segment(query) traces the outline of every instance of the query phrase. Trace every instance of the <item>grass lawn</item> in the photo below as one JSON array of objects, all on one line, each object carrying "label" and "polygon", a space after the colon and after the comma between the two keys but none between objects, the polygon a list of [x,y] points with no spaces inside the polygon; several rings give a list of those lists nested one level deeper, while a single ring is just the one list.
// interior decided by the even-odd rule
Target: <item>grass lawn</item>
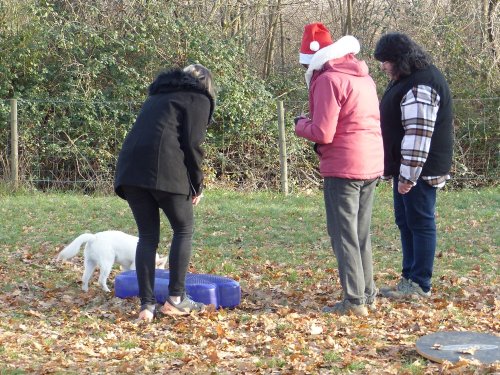
[{"label": "grass lawn", "polygon": [[[199,316],[160,319],[149,325],[137,325],[138,298],[120,299],[99,289],[95,274],[88,293],[81,292],[82,252],[68,263],[54,262],[56,254],[79,234],[114,229],[136,235],[135,224],[126,202],[114,196],[87,196],[75,194],[0,191],[0,374],[47,373],[187,373],[191,374],[318,373],[414,374],[447,373],[494,373],[500,370],[500,365],[483,365],[465,360],[456,366],[430,362],[416,353],[415,342],[419,337],[436,331],[460,330],[500,333],[499,269],[499,225],[500,191],[497,187],[478,190],[439,191],[437,204],[438,246],[435,268],[433,296],[429,301],[390,301],[380,297],[377,311],[367,318],[339,317],[321,313],[321,307],[340,298],[338,274],[326,229],[322,192],[294,194],[289,196],[265,192],[249,193],[207,189],[204,200],[196,209],[196,227],[191,272],[228,276],[240,282],[243,302],[236,309],[215,311]],[[401,261],[399,236],[393,220],[391,191],[387,183],[378,186],[372,224],[372,239],[377,286],[398,281]],[[171,236],[167,221],[163,217],[161,253],[166,253]],[[111,289],[119,269],[115,268],[108,282]]]}]

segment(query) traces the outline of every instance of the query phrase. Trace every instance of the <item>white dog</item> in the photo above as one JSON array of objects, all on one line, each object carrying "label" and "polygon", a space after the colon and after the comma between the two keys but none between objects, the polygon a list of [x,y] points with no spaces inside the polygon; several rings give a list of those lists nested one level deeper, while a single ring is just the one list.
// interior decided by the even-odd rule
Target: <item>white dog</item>
[{"label": "white dog", "polygon": [[[96,267],[100,268],[99,284],[105,292],[109,292],[107,285],[107,279],[111,271],[115,261],[122,266],[122,270],[128,270],[135,269],[135,256],[138,237],[130,235],[120,231],[110,231],[97,232],[96,234],[86,233],[79,236],[59,253],[56,260],[66,260],[75,256],[79,251],[82,244],[86,243],[84,251],[84,271],[82,279],[82,289],[87,292],[89,281]],[[156,256],[156,268],[164,269],[169,257],[160,258],[158,254]]]}]

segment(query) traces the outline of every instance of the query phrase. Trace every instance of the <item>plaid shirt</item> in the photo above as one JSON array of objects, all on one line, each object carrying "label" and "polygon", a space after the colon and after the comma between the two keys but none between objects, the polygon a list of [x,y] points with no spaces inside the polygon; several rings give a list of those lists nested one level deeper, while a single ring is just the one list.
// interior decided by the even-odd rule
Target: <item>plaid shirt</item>
[{"label": "plaid shirt", "polygon": [[[420,176],[423,166],[427,159],[438,111],[440,104],[440,97],[434,89],[425,85],[419,85],[413,87],[403,98],[401,102],[401,119],[405,132],[401,145],[401,151],[402,157],[400,170],[399,181],[405,183],[410,183],[414,186]],[[443,187],[450,176],[422,176],[422,179],[432,186],[439,188]]]}]

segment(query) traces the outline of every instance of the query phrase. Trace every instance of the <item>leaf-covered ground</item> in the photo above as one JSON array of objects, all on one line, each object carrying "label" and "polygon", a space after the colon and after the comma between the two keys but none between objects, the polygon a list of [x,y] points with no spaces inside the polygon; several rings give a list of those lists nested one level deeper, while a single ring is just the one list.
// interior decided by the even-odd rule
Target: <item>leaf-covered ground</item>
[{"label": "leaf-covered ground", "polygon": [[[460,249],[439,254],[437,261],[441,270],[435,279],[433,298],[425,301],[391,301],[379,297],[377,311],[364,318],[351,316],[341,317],[322,313],[321,308],[336,301],[340,296],[337,270],[331,253],[318,256],[328,245],[322,236],[308,250],[294,255],[294,242],[281,246],[295,261],[272,255],[274,250],[259,246],[247,238],[258,225],[249,225],[231,240],[230,256],[217,246],[198,240],[191,272],[223,274],[240,282],[243,302],[235,309],[211,311],[199,316],[161,318],[148,325],[136,323],[138,303],[136,298],[122,300],[102,291],[94,281],[88,293],[81,292],[82,254],[65,263],[54,262],[54,257],[65,243],[51,238],[59,232],[72,239],[57,221],[57,206],[53,219],[40,217],[43,213],[43,205],[3,198],[3,202],[11,208],[17,207],[16,215],[32,215],[32,221],[24,220],[25,225],[9,226],[6,220],[3,225],[18,233],[3,234],[6,241],[0,245],[0,279],[2,283],[0,301],[0,374],[30,373],[119,374],[173,373],[200,374],[332,374],[339,373],[370,374],[499,373],[500,364],[484,365],[466,359],[457,363],[433,363],[416,353],[415,341],[421,336],[438,331],[455,330],[500,333],[500,311],[497,237],[485,232],[481,234],[490,245],[476,265],[469,268],[445,268],[461,257]],[[383,266],[376,261],[376,279],[378,286],[399,278],[399,270]],[[399,263],[399,252],[377,243],[374,258],[394,257]],[[224,228],[211,229],[197,235],[227,238]],[[305,226],[300,223],[281,221],[278,226],[293,232]],[[269,201],[253,201],[248,203],[249,210],[269,207]],[[111,216],[126,212],[126,206],[111,207]],[[204,216],[216,215],[217,206],[207,205]],[[44,237],[43,227],[47,228],[47,241],[32,241],[27,239]],[[253,236],[265,236],[271,223],[264,223],[262,232]],[[374,232],[387,231],[385,224],[375,224]],[[112,198],[98,198],[96,204],[101,207]],[[453,224],[461,226],[472,218],[464,217]],[[119,269],[115,269],[108,282],[110,286]],[[57,202],[69,201],[64,197],[51,197]],[[2,210],[4,218],[12,214]],[[77,198],[75,205],[83,205]],[[312,216],[321,212],[321,206]]]}]

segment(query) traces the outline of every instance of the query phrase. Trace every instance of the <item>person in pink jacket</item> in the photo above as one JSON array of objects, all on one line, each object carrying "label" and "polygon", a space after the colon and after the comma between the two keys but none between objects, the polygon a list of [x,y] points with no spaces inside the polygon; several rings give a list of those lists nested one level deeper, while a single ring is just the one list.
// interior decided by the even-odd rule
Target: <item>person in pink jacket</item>
[{"label": "person in pink jacket", "polygon": [[352,36],[345,36],[333,43],[328,29],[321,22],[305,25],[299,60],[307,69],[305,76],[309,92],[309,115],[301,115],[295,119],[295,134],[315,143],[314,148],[319,158],[319,168],[324,181],[324,197],[328,232],[338,265],[340,282],[343,292],[343,300],[322,310],[342,315],[350,313],[361,316],[368,316],[368,310],[375,310],[375,297],[378,291],[373,280],[373,268],[370,232],[372,209],[375,189],[378,179],[383,173],[383,147],[380,124],[379,104],[375,84],[369,73],[366,63],[357,59],[355,55],[361,49],[358,40]]}]

